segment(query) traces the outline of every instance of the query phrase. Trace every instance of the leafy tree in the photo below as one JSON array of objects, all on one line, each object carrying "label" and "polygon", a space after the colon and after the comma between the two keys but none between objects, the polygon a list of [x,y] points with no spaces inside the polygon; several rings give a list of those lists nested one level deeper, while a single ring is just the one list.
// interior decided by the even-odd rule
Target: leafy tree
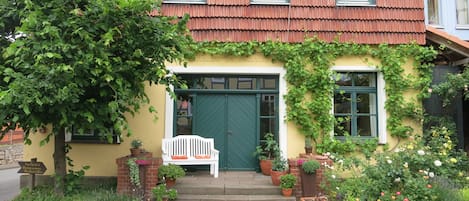
[{"label": "leafy tree", "polygon": [[[110,137],[112,132],[127,135],[131,134],[125,114],[135,114],[141,106],[150,103],[144,89],[146,81],[150,84],[177,85],[181,83],[165,68],[165,62],[183,62],[187,55],[184,47],[191,42],[186,26],[187,16],[180,19],[160,15],[158,3],[153,0],[26,0],[23,9],[14,9],[15,13],[1,16],[1,22],[7,22],[9,16],[19,16],[20,27],[17,32],[9,35],[21,35],[6,48],[2,48],[3,61],[0,65],[0,118],[3,128],[12,129],[19,125],[25,130],[25,143],[30,144],[29,134],[47,125],[53,125],[50,134],[40,144],[48,143],[50,137],[54,136],[54,168],[57,178],[55,189],[56,194],[63,195],[63,179],[66,173],[66,156],[65,129],[72,125],[80,130],[93,129]],[[0,0],[4,5],[15,6],[12,1]],[[150,112],[155,112],[154,108],[149,106]]]}]

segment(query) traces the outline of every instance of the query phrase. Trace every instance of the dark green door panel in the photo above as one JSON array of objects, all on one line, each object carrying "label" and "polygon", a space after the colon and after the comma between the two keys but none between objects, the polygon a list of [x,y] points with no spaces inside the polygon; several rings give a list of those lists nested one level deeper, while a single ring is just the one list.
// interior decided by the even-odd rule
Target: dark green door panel
[{"label": "dark green door panel", "polygon": [[251,155],[255,151],[257,130],[256,122],[257,114],[256,95],[205,95],[199,94],[196,98],[196,102],[194,122],[194,133],[201,136],[214,138],[215,142],[215,148],[220,151],[220,168],[231,170],[253,170],[256,166],[255,158]]},{"label": "dark green door panel", "polygon": [[256,99],[255,95],[233,95],[228,96],[227,135],[228,150],[227,163],[227,167],[231,169],[243,170],[244,169],[252,169],[257,166],[255,159],[252,155],[255,149],[257,132],[256,121],[257,118]]},{"label": "dark green door panel", "polygon": [[194,121],[194,126],[195,126],[193,134],[198,135],[203,137],[214,138],[215,148],[220,151],[219,161],[220,160],[219,166],[222,170],[225,166],[225,158],[224,156],[226,147],[225,138],[226,123],[225,116],[226,110],[225,99],[226,99],[224,95],[198,95],[196,98],[196,103]]}]

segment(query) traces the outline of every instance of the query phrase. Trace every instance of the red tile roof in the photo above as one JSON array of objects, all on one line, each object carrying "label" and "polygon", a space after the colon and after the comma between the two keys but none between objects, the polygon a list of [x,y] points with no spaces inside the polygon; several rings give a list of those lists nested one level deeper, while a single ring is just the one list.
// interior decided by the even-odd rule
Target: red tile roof
[{"label": "red tile roof", "polygon": [[305,36],[315,36],[327,41],[331,41],[338,37],[341,42],[354,42],[362,44],[377,44],[381,43],[396,44],[408,43],[414,41],[420,44],[425,44],[424,4],[422,0],[376,0],[376,6],[364,7],[337,7],[334,0],[291,0],[289,5],[252,5],[249,0],[207,0],[207,4],[163,4],[162,9],[163,15],[182,16],[186,13],[190,15],[188,26],[195,40],[200,41],[222,41],[229,42],[279,40],[286,42],[302,42]]}]

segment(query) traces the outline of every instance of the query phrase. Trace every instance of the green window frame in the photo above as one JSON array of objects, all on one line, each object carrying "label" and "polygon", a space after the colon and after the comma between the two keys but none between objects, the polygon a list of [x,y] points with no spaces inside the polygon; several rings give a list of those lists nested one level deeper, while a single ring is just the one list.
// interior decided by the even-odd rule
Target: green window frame
[{"label": "green window frame", "polygon": [[100,133],[96,130],[92,129],[79,129],[73,126],[71,127],[66,129],[66,141],[72,143],[80,143],[101,144],[120,144],[120,138],[111,128],[110,130],[111,134],[110,138],[111,136],[110,142],[108,139],[104,134]]},{"label": "green window frame", "polygon": [[376,0],[336,0],[336,5],[339,6],[375,6],[376,4]]},{"label": "green window frame", "polygon": [[334,136],[338,138],[342,138],[346,136],[365,138],[375,138],[379,136],[378,113],[377,72],[338,72],[335,80],[337,87],[334,94],[334,105],[333,107],[336,123],[334,127]]}]

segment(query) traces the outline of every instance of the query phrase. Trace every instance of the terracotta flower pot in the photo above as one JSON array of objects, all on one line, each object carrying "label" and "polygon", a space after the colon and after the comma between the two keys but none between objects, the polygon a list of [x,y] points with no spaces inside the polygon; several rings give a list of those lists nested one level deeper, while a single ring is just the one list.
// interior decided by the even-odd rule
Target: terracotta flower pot
[{"label": "terracotta flower pot", "polygon": [[132,158],[133,157],[138,157],[142,152],[143,151],[139,148],[131,148],[130,150]]},{"label": "terracotta flower pot", "polygon": [[282,195],[286,197],[288,197],[292,196],[292,188],[287,188],[289,189],[282,189]]},{"label": "terracotta flower pot", "polygon": [[270,176],[270,174],[272,167],[272,160],[260,160],[260,165],[261,171],[263,175]]},{"label": "terracotta flower pot", "polygon": [[272,184],[278,186],[280,185],[280,177],[283,175],[287,174],[287,171],[277,171],[271,170],[271,176]]},{"label": "terracotta flower pot", "polygon": [[167,179],[165,180],[167,188],[169,188],[173,187],[176,183],[176,179]]}]

